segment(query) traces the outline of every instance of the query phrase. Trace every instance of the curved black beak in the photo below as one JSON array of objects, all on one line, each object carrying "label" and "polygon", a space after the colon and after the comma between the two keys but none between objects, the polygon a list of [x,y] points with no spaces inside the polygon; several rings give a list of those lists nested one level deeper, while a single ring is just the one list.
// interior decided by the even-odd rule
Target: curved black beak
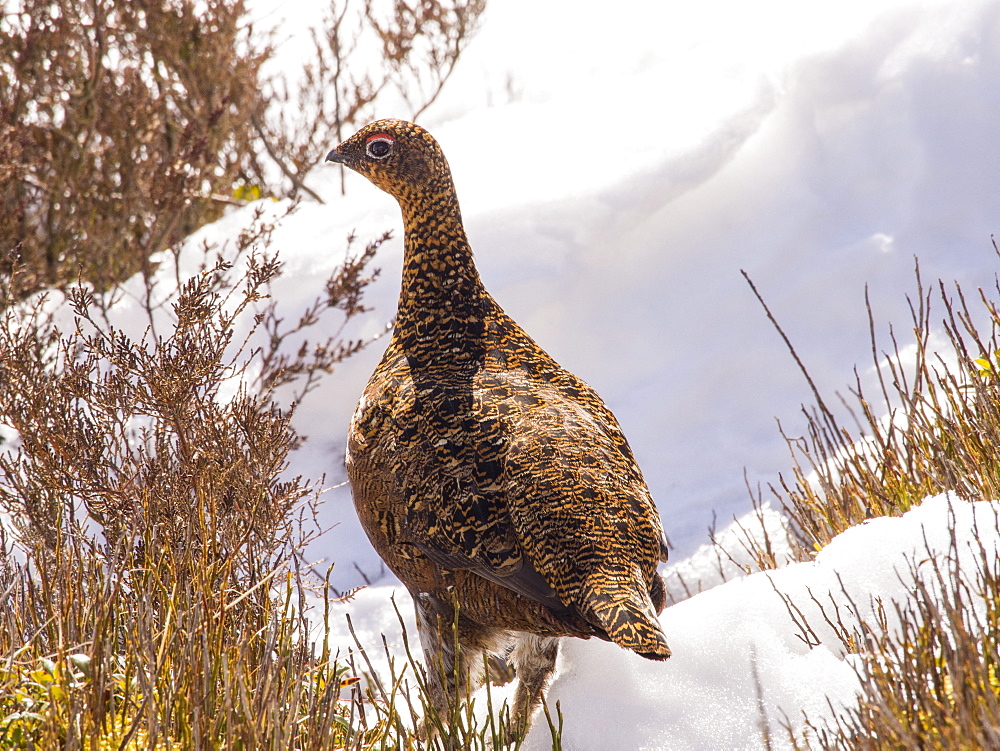
[{"label": "curved black beak", "polygon": [[339,152],[335,148],[329,152],[327,156],[325,161],[329,162],[340,163],[342,164],[347,162],[347,157]]}]

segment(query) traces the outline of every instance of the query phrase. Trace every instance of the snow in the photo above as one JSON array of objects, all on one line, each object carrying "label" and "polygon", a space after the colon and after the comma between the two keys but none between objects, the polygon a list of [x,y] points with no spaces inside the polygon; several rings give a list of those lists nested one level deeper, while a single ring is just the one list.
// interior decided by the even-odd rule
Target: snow
[{"label": "snow", "polygon": [[[595,386],[620,419],[657,500],[678,559],[702,545],[713,516],[725,521],[749,509],[743,469],[752,487],[787,467],[787,450],[774,422],[778,417],[792,433],[801,428],[800,404],[813,401],[806,384],[742,277],[744,268],[759,288],[825,395],[851,382],[853,365],[871,361],[864,293],[867,284],[880,332],[908,329],[907,294],[914,292],[914,257],[919,257],[924,279],[958,280],[968,289],[992,284],[995,259],[989,236],[998,229],[996,175],[1000,162],[1000,122],[991,111],[993,82],[1000,71],[1000,3],[898,2],[800,5],[706,3],[704,11],[681,11],[678,4],[617,3],[611,15],[508,2],[491,8],[453,81],[424,119],[448,153],[481,272],[495,297],[559,362]],[[338,198],[339,168],[321,165],[309,181],[330,200],[327,206],[308,205],[274,237],[297,272],[278,291],[292,309],[338,258],[341,237],[354,228],[362,239],[400,225],[396,203],[355,174],[347,174],[348,197]],[[339,477],[344,425],[380,352],[375,348],[347,364],[313,400],[299,427],[312,438],[300,460],[307,473]],[[346,488],[327,500],[328,521],[341,523],[326,539],[339,560],[350,554],[365,571],[378,571],[379,562],[362,538]],[[398,290],[402,238],[397,236],[377,257],[384,273],[367,298],[376,309],[360,332],[372,336],[392,315]],[[559,55],[541,40],[556,27],[564,29]]]},{"label": "snow", "polygon": [[[858,607],[857,615],[873,628],[877,622],[874,603],[878,597],[892,625],[894,602],[906,602],[913,590],[913,564],[922,571],[950,556],[957,556],[961,571],[974,572],[979,549],[995,554],[1000,550],[999,503],[969,503],[947,493],[927,500],[901,517],[872,519],[839,535],[811,562],[788,565],[778,570],[733,578],[666,609],[660,618],[675,656],[665,663],[651,662],[599,640],[564,640],[549,698],[551,708],[557,700],[565,719],[563,747],[575,751],[603,751],[609,748],[696,751],[707,749],[764,749],[761,706],[773,749],[791,748],[785,723],[801,738],[805,715],[818,728],[831,718],[832,709],[852,705],[859,688],[857,655],[845,655],[841,640],[823,617],[837,607],[846,628],[860,631],[860,622],[850,615],[851,603]],[[372,652],[371,634],[384,633],[395,654],[403,652],[396,613],[383,605],[386,593],[370,587],[343,609],[349,610],[363,644]],[[550,748],[549,730],[541,718],[528,736],[525,751]],[[411,635],[414,627],[404,588],[386,588],[396,599]],[[797,608],[820,643],[808,645],[784,598]],[[331,636],[336,643],[352,644],[345,625],[337,627]],[[706,557],[701,561],[708,576],[715,564]],[[511,691],[494,689],[494,697],[505,698]],[[749,529],[754,522],[744,518],[741,523]],[[376,666],[385,667],[376,653]]]},{"label": "snow", "polygon": [[[994,86],[1000,77],[1000,1],[940,0],[641,2],[575,4],[493,1],[452,82],[422,120],[448,153],[482,276],[496,298],[559,362],[595,386],[619,418],[656,499],[674,550],[666,581],[679,594],[678,574],[703,592],[665,610],[662,620],[675,655],[667,664],[650,663],[596,640],[566,642],[551,693],[567,714],[566,749],[609,748],[608,728],[616,729],[615,748],[728,749],[761,747],[754,663],[772,730],[784,712],[794,723],[805,709],[815,718],[854,695],[857,677],[831,635],[811,650],[799,639],[775,586],[807,610],[811,592],[839,596],[838,573],[856,603],[905,597],[905,556],[923,546],[923,532],[941,550],[947,499],[935,498],[901,519],[874,520],[839,537],[813,562],[744,577],[705,546],[709,525],[748,513],[751,503],[745,485],[772,482],[789,461],[775,418],[793,434],[803,426],[798,408],[813,397],[739,271],[752,277],[824,395],[847,386],[856,363],[870,380],[866,284],[880,330],[906,331],[915,256],[926,280],[958,280],[968,290],[993,285],[996,261],[989,237],[999,229],[1000,129]],[[382,273],[365,300],[376,309],[348,335],[374,337],[393,315],[401,265],[400,217],[394,201],[354,174],[347,174],[347,196],[339,196],[339,168],[321,164],[306,180],[327,202],[306,202],[273,232],[287,271],[272,290],[289,320],[322,290],[323,280],[342,258],[348,231],[364,242],[391,227],[397,234],[376,257]],[[349,605],[359,633],[367,644],[399,634],[390,594],[410,619],[408,597],[385,572],[358,525],[346,487],[326,492],[321,520],[334,527],[310,550],[314,558],[337,562],[335,585],[343,589],[360,583],[359,569],[378,581]],[[362,387],[380,354],[378,343],[343,366],[298,410],[297,428],[310,438],[294,459],[290,473],[341,482],[346,425]],[[318,17],[326,3],[255,0],[254,9],[268,23],[289,21],[277,63],[292,75],[301,63],[309,19]],[[191,242],[231,242],[253,213],[248,206],[201,230]],[[964,532],[975,509],[953,498]],[[545,748],[544,728],[535,729],[528,747]],[[338,622],[334,642],[350,645],[345,625]],[[137,319],[123,303],[118,324]],[[263,201],[277,217],[285,205]],[[781,526],[768,511],[769,530]]]}]

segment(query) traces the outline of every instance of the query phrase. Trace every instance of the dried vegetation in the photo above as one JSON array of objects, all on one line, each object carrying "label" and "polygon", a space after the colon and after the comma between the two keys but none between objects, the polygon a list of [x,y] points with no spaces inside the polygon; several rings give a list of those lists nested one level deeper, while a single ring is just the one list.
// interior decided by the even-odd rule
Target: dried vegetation
[{"label": "dried vegetation", "polygon": [[[887,350],[879,347],[870,315],[875,397],[865,392],[860,375],[842,403],[852,427],[847,427],[813,387],[816,407],[804,411],[807,427],[803,436],[785,435],[795,460],[791,475],[768,489],[791,523],[791,547],[798,560],[806,561],[838,534],[873,517],[900,515],[930,496],[949,491],[972,502],[1000,500],[1000,467],[996,451],[1000,436],[1000,298],[980,289],[972,302],[958,286],[925,289],[917,269],[917,292],[911,302],[912,334],[902,345],[891,331]],[[855,663],[861,688],[858,705],[840,714],[832,724],[816,724],[805,718],[811,733],[787,738],[796,748],[893,749],[989,749],[1000,745],[1000,645],[997,638],[1000,621],[1000,552],[991,545],[959,543],[952,524],[952,543],[947,551],[924,550],[899,575],[913,584],[912,596],[904,602],[870,602],[876,615],[866,617],[846,592],[831,595],[850,605],[827,610],[826,623],[810,624],[796,603],[784,598],[806,644],[819,644],[814,627],[832,628],[839,635],[843,652],[861,656]],[[744,538],[759,571],[775,567],[773,540],[749,530]]]},{"label": "dried vegetation", "polygon": [[[141,0],[125,3],[108,0],[19,0],[4,4],[0,22],[0,276],[8,280],[18,265],[21,298],[46,287],[63,287],[82,279],[104,291],[138,272],[151,275],[150,256],[176,244],[231,205],[266,196],[321,198],[305,184],[306,175],[340,136],[372,116],[378,103],[401,99],[417,115],[436,99],[477,27],[486,0],[423,0],[419,2],[334,0],[313,33],[314,54],[296,83],[266,72],[275,39],[254,32],[244,0]],[[359,45],[374,52],[359,55]]]},{"label": "dried vegetation", "polygon": [[[358,250],[352,235],[345,258],[310,303],[290,316],[269,293],[282,268],[260,209],[248,229],[220,248],[183,242],[196,228],[259,197],[319,198],[303,181],[342,127],[357,126],[390,91],[419,111],[433,102],[475,30],[484,0],[384,4],[336,2],[314,35],[317,57],[294,90],[264,73],[273,40],[256,36],[241,0],[139,0],[21,0],[4,5],[0,23],[0,516],[0,749],[197,748],[402,748],[419,744],[413,732],[422,666],[408,659],[384,692],[369,667],[331,653],[325,639],[332,602],[328,583],[303,561],[303,547],[319,533],[314,511],[324,479],[288,476],[289,456],[301,440],[291,424],[296,407],[334,367],[366,345],[343,337],[345,323],[361,314],[373,256],[386,234]],[[461,725],[442,721],[428,748],[486,748],[491,732],[477,723],[468,702],[454,707]],[[366,71],[351,50],[360,34],[395,52]],[[115,308],[123,303],[135,313],[127,321]]]}]

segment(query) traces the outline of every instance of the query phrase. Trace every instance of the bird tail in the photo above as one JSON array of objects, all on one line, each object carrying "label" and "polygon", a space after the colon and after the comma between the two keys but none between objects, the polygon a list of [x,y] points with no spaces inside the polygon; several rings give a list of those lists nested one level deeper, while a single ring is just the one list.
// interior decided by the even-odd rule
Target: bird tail
[{"label": "bird tail", "polygon": [[650,660],[664,660],[672,656],[652,601],[642,576],[625,585],[603,577],[597,581],[593,581],[584,593],[585,611],[587,616],[604,630],[613,642]]}]

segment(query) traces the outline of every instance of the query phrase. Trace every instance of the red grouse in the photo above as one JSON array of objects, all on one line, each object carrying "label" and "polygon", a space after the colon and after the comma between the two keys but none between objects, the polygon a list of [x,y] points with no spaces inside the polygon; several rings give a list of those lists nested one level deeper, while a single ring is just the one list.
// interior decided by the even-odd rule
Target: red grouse
[{"label": "red grouse", "polygon": [[[483,287],[466,234],[448,163],[436,140],[420,126],[391,118],[372,123],[332,150],[327,158],[359,173],[400,202],[405,228],[404,264],[395,333],[364,391],[350,427],[347,467],[359,518],[375,549],[412,594],[423,648],[433,668],[429,670],[432,700],[444,712],[450,698],[484,682],[484,657],[511,661],[519,679],[513,712],[514,734],[524,735],[555,665],[559,636],[600,637],[655,661],[671,656],[657,617],[665,604],[665,589],[655,567],[667,558],[667,546],[656,507],[617,420],[594,390],[558,365],[501,308]],[[457,655],[452,624],[457,624]]]}]

